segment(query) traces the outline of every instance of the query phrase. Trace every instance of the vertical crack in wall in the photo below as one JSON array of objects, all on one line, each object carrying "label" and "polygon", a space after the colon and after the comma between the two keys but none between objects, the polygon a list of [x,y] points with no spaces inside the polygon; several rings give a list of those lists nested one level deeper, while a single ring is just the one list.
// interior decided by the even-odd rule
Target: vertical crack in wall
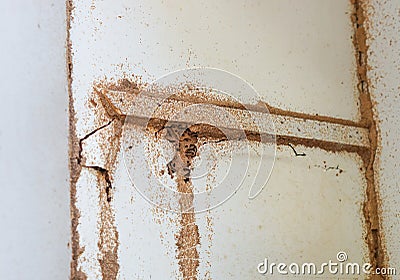
[{"label": "vertical crack in wall", "polygon": [[[369,1],[357,0],[351,0],[353,7],[352,20],[354,28],[353,43],[354,42],[357,67],[358,81],[357,87],[359,92],[359,96],[361,119],[361,123],[369,128],[370,149],[368,155],[364,157],[365,171],[365,177],[367,182],[366,197],[364,202],[363,209],[366,227],[366,241],[368,245],[370,262],[375,268],[380,267],[385,267],[387,259],[384,248],[382,231],[380,223],[379,211],[380,203],[376,180],[374,170],[374,166],[377,149],[378,137],[376,124],[373,112],[373,106],[369,89],[369,83],[367,75],[368,67],[368,59],[367,30],[366,23],[367,17],[365,8]],[[388,277],[375,275],[370,279],[385,279]]]},{"label": "vertical crack in wall", "polygon": [[177,256],[179,268],[184,280],[196,280],[197,278],[199,263],[199,254],[196,248],[200,243],[199,229],[195,222],[195,215],[193,207],[193,188],[190,176],[190,170],[193,158],[197,155],[198,134],[187,128],[179,138],[174,130],[174,127],[167,127],[167,140],[175,144],[176,149],[176,153],[174,157],[168,164],[168,172],[172,177],[176,175],[177,191],[182,194],[179,203],[183,212],[181,213],[179,222],[181,228],[176,236]]}]

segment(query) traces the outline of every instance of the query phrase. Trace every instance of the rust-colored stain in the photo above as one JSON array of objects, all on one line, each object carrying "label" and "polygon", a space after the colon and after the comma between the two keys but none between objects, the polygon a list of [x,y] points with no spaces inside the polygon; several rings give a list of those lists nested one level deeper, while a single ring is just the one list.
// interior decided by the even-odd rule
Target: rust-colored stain
[{"label": "rust-colored stain", "polygon": [[[98,245],[100,253],[99,261],[103,279],[116,279],[118,274],[118,237],[112,205],[113,181],[112,175],[116,165],[125,116],[107,97],[107,90],[116,90],[132,94],[140,94],[141,88],[139,84],[129,79],[123,79],[114,83],[104,82],[95,85],[91,104],[96,108],[98,119],[107,121],[99,124],[99,128],[79,140],[76,133],[76,123],[72,91],[72,59],[70,33],[73,6],[71,0],[67,0],[67,63],[69,96],[70,150],[71,217],[72,243],[71,279],[87,279],[86,275],[78,268],[78,259],[84,250],[79,243],[79,234],[77,230],[80,214],[76,204],[76,184],[82,168],[88,168],[97,173],[100,190],[99,204],[101,209],[100,218],[100,233]],[[351,17],[354,28],[353,40],[357,66],[360,113],[360,121],[354,121],[282,110],[263,103],[250,106],[228,101],[221,101],[200,93],[188,96],[177,93],[170,97],[195,103],[205,103],[240,109],[250,108],[255,111],[262,111],[266,109],[273,114],[351,126],[368,128],[370,144],[369,148],[319,140],[277,135],[276,144],[290,146],[298,154],[293,146],[300,145],[319,148],[331,152],[347,152],[359,154],[363,161],[367,185],[363,211],[366,229],[366,242],[368,246],[370,263],[375,267],[385,267],[388,261],[385,249],[379,214],[380,202],[374,174],[374,165],[378,139],[367,75],[368,70],[367,57],[368,46],[366,42],[368,30],[365,23],[367,19],[365,9],[368,1],[350,0],[353,10]],[[228,139],[218,128],[202,124],[193,125],[185,130],[184,134],[178,138],[173,134],[173,126],[181,124],[171,122],[172,127],[164,127],[168,120],[152,119],[149,124],[138,118],[136,123],[150,127],[155,131],[166,129],[169,141],[176,143],[176,156],[168,165],[168,171],[171,176],[176,176],[177,188],[181,193],[192,194],[192,187],[190,176],[190,167],[193,159],[197,154],[199,137],[210,140],[224,141]],[[197,279],[200,258],[196,247],[201,243],[194,211],[180,214],[180,230],[176,237],[177,254],[176,256],[183,279]],[[103,151],[107,156],[105,166],[87,166],[82,155],[82,143],[88,137],[106,128],[111,129],[114,135],[105,139],[102,145]],[[251,141],[260,141],[260,134],[245,130],[246,138]],[[370,279],[388,279],[384,276],[373,275]],[[240,135],[239,131],[232,130],[229,138],[234,138],[235,134]],[[193,201],[180,201],[187,208]]]}]

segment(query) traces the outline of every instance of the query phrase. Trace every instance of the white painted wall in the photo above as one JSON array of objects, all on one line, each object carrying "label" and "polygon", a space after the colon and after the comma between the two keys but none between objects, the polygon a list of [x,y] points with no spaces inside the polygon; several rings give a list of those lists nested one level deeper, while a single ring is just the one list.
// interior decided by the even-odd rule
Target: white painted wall
[{"label": "white painted wall", "polygon": [[400,31],[400,23],[399,19],[400,7],[400,1],[372,1],[368,9],[369,13],[370,35],[368,42],[370,46],[369,51],[369,63],[371,70],[367,73],[370,80],[372,95],[376,102],[376,113],[379,120],[377,124],[379,129],[380,140],[376,165],[376,169],[382,202],[383,220],[383,224],[390,266],[397,268],[398,274],[400,273],[400,178],[399,170],[400,166],[399,162],[400,156],[400,123],[399,119],[400,113],[400,41],[399,37]]},{"label": "white painted wall", "polygon": [[0,48],[0,82],[1,105],[0,134],[0,241],[0,279],[10,280],[33,279],[68,279],[70,255],[68,245],[70,234],[68,165],[68,134],[67,101],[64,48],[66,35],[65,12],[65,1],[38,0],[34,1],[15,0],[17,1],[1,1],[0,20],[1,43]]},{"label": "white painted wall", "polygon": [[[67,100],[64,53],[65,37],[65,2],[44,0],[31,1],[15,0],[2,3],[0,22],[1,40],[0,44],[2,115],[0,122],[0,184],[2,196],[0,198],[0,279],[68,279],[70,255],[67,245],[70,233],[68,168],[67,163]],[[379,168],[380,185],[386,240],[391,266],[400,267],[399,210],[398,206],[399,196],[398,158],[400,157],[398,139],[400,134],[398,121],[399,109],[399,68],[398,61],[400,45],[398,39],[399,25],[396,19],[400,8],[396,1],[374,2],[375,13],[372,19],[374,40],[370,41],[370,64],[373,68],[369,75],[374,86],[372,93],[378,102],[377,109],[379,117],[382,140]],[[352,108],[343,107],[341,116],[353,116]],[[288,107],[300,108],[298,103],[287,103]],[[282,166],[290,159],[281,158]],[[126,265],[123,258],[120,265]],[[126,263],[129,267],[129,258]]]},{"label": "white painted wall", "polygon": [[[78,138],[100,126],[96,118],[101,108],[90,105],[93,82],[104,77],[120,78],[124,72],[143,76],[143,81],[149,82],[167,73],[189,66],[207,66],[221,68],[245,78],[258,90],[266,102],[279,107],[307,113],[339,117],[351,120],[357,119],[358,113],[354,75],[355,71],[349,1],[310,0],[306,4],[296,1],[96,1],[75,0],[71,33],[74,71],[72,89],[75,100]],[[317,149],[298,148],[306,152],[307,157],[295,157],[289,146],[278,149],[276,165],[266,189],[253,202],[247,199],[249,182],[245,183],[241,191],[220,207],[208,213],[196,215],[201,237],[199,279],[207,279],[207,274],[213,279],[264,279],[257,272],[257,264],[266,257],[271,261],[288,263],[313,261],[318,264],[336,259],[336,254],[343,250],[347,252],[351,261],[361,263],[367,260],[367,250],[364,238],[362,204],[366,190],[358,156],[341,153],[333,154]],[[173,213],[162,213],[149,204],[137,193],[127,175],[123,161],[119,158],[113,183],[114,196],[111,204],[115,211],[116,226],[119,233],[118,259],[120,264],[119,279],[180,279],[174,235],[179,232],[178,216]],[[95,173],[83,169],[77,184],[77,206],[80,211],[79,227],[80,245],[86,249],[78,258],[78,267],[91,279],[99,279],[101,275],[98,244],[99,194]],[[110,133],[104,130],[101,137],[94,136],[85,141],[85,148],[89,153],[109,145],[103,143]],[[94,153],[89,164],[102,166],[101,155]],[[339,175],[333,170],[326,170],[327,166],[339,167],[345,171]],[[241,164],[230,166],[234,171],[244,168]],[[144,150],[134,146],[141,155],[143,162]],[[139,142],[145,138],[133,132]],[[222,165],[225,159],[221,155],[217,161]],[[267,279],[281,279],[280,274]],[[208,227],[207,220],[211,218],[213,225]],[[250,173],[255,174],[254,166],[250,166]]]},{"label": "white painted wall", "polygon": [[[346,119],[358,119],[355,91],[354,55],[351,37],[353,31],[350,19],[350,2],[346,0],[332,0],[320,1],[316,0],[250,1],[153,1],[90,1],[74,0],[74,19],[72,35],[76,59],[87,63],[75,69],[76,85],[83,91],[87,90],[92,80],[101,77],[121,76],[121,70],[143,76],[145,80],[153,80],[174,70],[197,66],[217,67],[235,73],[252,84],[257,90],[271,105],[290,110],[333,116]],[[123,68],[117,66],[123,64]]]}]

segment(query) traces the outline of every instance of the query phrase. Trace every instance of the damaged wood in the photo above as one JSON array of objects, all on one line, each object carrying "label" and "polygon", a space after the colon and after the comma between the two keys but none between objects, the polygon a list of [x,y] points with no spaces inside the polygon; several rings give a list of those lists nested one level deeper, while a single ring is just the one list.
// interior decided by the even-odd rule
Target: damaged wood
[{"label": "damaged wood", "polygon": [[[296,134],[288,135],[283,133],[276,135],[276,144],[281,145],[286,145],[292,149],[296,156],[306,156],[296,151],[295,146],[315,147],[332,152],[345,152],[356,153],[363,159],[365,166],[365,177],[367,181],[366,198],[363,210],[367,231],[366,240],[370,254],[370,260],[374,267],[384,267],[387,260],[385,253],[379,218],[379,200],[374,173],[374,165],[377,146],[377,139],[376,126],[372,110],[372,103],[368,87],[366,30],[364,25],[365,17],[363,6],[363,1],[352,0],[355,11],[352,17],[355,30],[354,41],[358,70],[361,120],[359,122],[297,112],[291,112],[272,107],[265,103],[261,103],[252,107],[255,112],[263,113],[265,107],[280,122],[290,122],[294,120],[310,121],[309,126],[319,123],[327,123],[329,128],[334,127],[339,129],[338,137],[348,137],[344,131],[359,131],[362,136],[356,140],[347,138],[341,142],[332,140],[327,137],[319,139],[302,135],[306,128]],[[78,260],[85,248],[80,247],[78,227],[80,214],[76,204],[76,184],[82,168],[89,168],[99,174],[98,183],[100,190],[99,204],[101,209],[100,218],[101,231],[98,245],[101,256],[99,260],[103,279],[117,279],[119,267],[118,260],[118,232],[115,225],[115,219],[112,207],[112,176],[116,163],[116,150],[107,156],[107,164],[103,166],[86,165],[82,155],[82,145],[84,141],[102,129],[112,126],[117,132],[114,138],[106,143],[110,146],[118,149],[123,125],[127,116],[123,109],[118,107],[110,95],[114,92],[123,92],[127,99],[139,95],[140,91],[138,84],[128,79],[123,79],[115,83],[111,83],[104,87],[101,83],[93,87],[95,95],[104,110],[103,115],[109,118],[108,122],[79,139],[76,132],[76,123],[72,91],[72,73],[73,69],[70,33],[73,6],[71,1],[67,1],[67,66],[68,76],[70,140],[71,201],[72,256],[71,267],[71,279],[87,279],[86,274],[78,267]],[[199,265],[199,259],[196,247],[200,242],[198,230],[194,218],[194,213],[182,213],[180,221],[181,229],[177,237],[177,256],[181,272],[185,279],[197,279],[197,269]],[[203,124],[192,126],[190,132],[196,133],[196,137],[218,142],[227,140],[226,135],[214,128]],[[205,98],[201,96],[191,96],[189,101],[186,96],[176,96],[175,101],[180,102],[203,103],[212,104],[232,109],[244,110],[244,105],[232,102],[225,102]],[[177,176],[178,189],[185,193],[190,193],[191,189],[188,174],[189,162],[186,168],[169,165],[169,174],[178,174],[177,171],[182,168],[183,174]],[[166,122],[175,123],[169,119],[154,118],[151,123],[154,128],[163,129]],[[244,130],[248,141],[260,141],[260,133],[249,130]],[[192,157],[197,154],[192,150],[189,155],[185,153],[184,157]],[[135,124],[147,125],[138,117]],[[238,132],[232,129],[231,134]],[[99,91],[99,87],[105,88]]]}]

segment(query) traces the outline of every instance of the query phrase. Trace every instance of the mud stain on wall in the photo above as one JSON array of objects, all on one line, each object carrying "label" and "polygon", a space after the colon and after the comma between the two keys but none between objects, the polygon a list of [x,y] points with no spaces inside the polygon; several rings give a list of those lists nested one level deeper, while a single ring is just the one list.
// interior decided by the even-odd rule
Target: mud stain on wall
[{"label": "mud stain on wall", "polygon": [[170,100],[177,101],[184,101],[195,104],[209,104],[221,107],[231,108],[245,110],[250,110],[256,112],[263,112],[277,115],[288,116],[305,120],[312,120],[329,123],[338,124],[356,127],[367,127],[366,123],[322,115],[314,114],[309,114],[301,112],[295,112],[274,107],[265,102],[260,101],[256,104],[243,104],[231,98],[225,98],[221,95],[215,96],[209,93],[212,91],[193,85],[187,85],[167,98]]},{"label": "mud stain on wall", "polygon": [[[99,103],[104,110],[100,118],[108,117],[109,121],[92,134],[111,125],[114,132],[110,138],[104,139],[104,151],[108,151],[106,166],[86,166],[82,157],[82,139],[78,139],[76,132],[76,123],[72,90],[72,57],[70,35],[73,5],[71,0],[67,0],[67,69],[68,73],[70,141],[71,199],[72,254],[71,269],[71,279],[87,279],[86,275],[78,268],[78,259],[84,250],[79,243],[79,234],[77,230],[80,213],[76,206],[76,184],[82,167],[91,169],[98,174],[98,182],[100,189],[100,226],[99,249],[101,253],[99,260],[101,268],[103,279],[116,279],[118,274],[118,233],[116,229],[112,203],[112,173],[115,167],[125,116],[107,97],[107,89],[122,91],[128,94],[136,94],[140,93],[140,87],[134,82],[128,79],[123,79],[114,83],[96,83],[95,98],[92,105],[100,108]],[[276,139],[278,145],[300,145],[319,148],[331,152],[345,152],[356,153],[363,159],[366,179],[367,180],[366,195],[363,211],[366,228],[366,241],[368,245],[370,262],[375,267],[384,267],[387,262],[379,215],[379,197],[374,174],[374,165],[377,146],[377,134],[367,76],[367,37],[365,7],[369,1],[351,0],[351,4],[353,8],[352,20],[354,27],[354,42],[357,66],[360,110],[361,120],[357,122],[324,116],[312,115],[299,112],[291,112],[272,107],[264,103],[253,105],[253,110],[262,111],[268,109],[270,113],[280,115],[340,124],[357,127],[364,127],[369,129],[370,148],[342,144],[312,139],[307,139],[278,135]],[[194,125],[183,135],[179,142],[177,153],[182,159],[186,159],[186,164],[178,166],[172,161],[169,166],[170,174],[176,176],[178,190],[183,193],[192,193],[191,183],[187,173],[190,168],[191,162],[196,153],[191,145],[197,146],[197,139],[201,137],[209,140],[226,141],[227,137],[217,129],[204,125]],[[176,238],[177,256],[181,273],[184,279],[197,279],[199,263],[199,256],[196,248],[200,243],[198,228],[195,222],[195,214],[190,212],[181,214],[179,223],[181,228]],[[189,100],[195,103],[205,103],[234,108],[244,109],[249,107],[234,102],[217,100],[200,94],[188,95],[177,95],[173,97],[182,100]],[[247,130],[246,136],[249,141],[260,141],[260,136]],[[152,126],[156,129],[163,128],[167,120],[153,120]],[[182,201],[182,205],[189,205],[191,201]],[[384,277],[374,276],[370,279],[385,279]]]},{"label": "mud stain on wall", "polygon": [[92,169],[97,171],[97,183],[100,189],[99,201],[100,207],[100,215],[99,222],[100,226],[98,246],[100,254],[99,260],[102,275],[102,279],[113,280],[117,278],[119,268],[118,259],[118,232],[115,225],[115,219],[113,211],[109,204],[111,201],[111,194],[110,194],[112,187],[108,172],[106,169],[92,167]]},{"label": "mud stain on wall", "polygon": [[[123,127],[125,118],[115,106],[113,106],[106,96],[97,88],[105,88],[105,84],[95,84],[92,100],[96,105],[94,110],[98,119],[106,118],[110,119],[106,126],[102,126],[102,130],[108,129],[100,141],[99,145],[105,159],[104,166],[86,166],[84,159],[81,159],[82,166],[89,168],[97,172],[98,176],[99,196],[99,205],[100,211],[99,216],[99,228],[100,226],[98,246],[100,254],[99,261],[103,280],[113,280],[117,279],[119,269],[118,256],[118,249],[119,245],[118,232],[115,223],[115,217],[113,205],[113,173],[118,163],[117,158],[120,150]],[[136,89],[135,84],[131,83],[127,84],[127,80],[122,80],[117,83],[112,85],[106,84],[113,88],[118,88],[126,90],[131,89]]]},{"label": "mud stain on wall", "polygon": [[[380,201],[374,167],[378,145],[378,136],[376,122],[374,118],[373,105],[369,88],[369,80],[367,76],[368,68],[368,48],[367,41],[368,35],[367,24],[368,18],[366,11],[369,4],[369,0],[350,0],[353,7],[353,12],[351,17],[354,29],[353,42],[355,49],[355,56],[357,65],[359,100],[361,119],[360,123],[369,128],[369,135],[370,147],[368,156],[364,158],[365,170],[365,176],[367,183],[366,192],[366,196],[363,208],[363,212],[366,226],[366,235],[365,239],[369,249],[369,254],[370,262],[375,268],[380,267],[385,267],[388,262],[388,258],[385,252],[384,239],[380,219]],[[374,275],[370,279],[387,279],[387,276]]]},{"label": "mud stain on wall", "polygon": [[[99,238],[98,243],[99,255],[98,259],[103,280],[113,280],[117,279],[119,269],[118,256],[119,237],[115,222],[115,216],[113,206],[113,175],[116,165],[118,164],[117,159],[120,149],[120,144],[125,116],[121,114],[119,110],[109,102],[108,98],[96,89],[101,85],[95,84],[90,98],[90,102],[96,117],[96,123],[100,124],[106,122],[80,139],[76,136],[76,130],[75,126],[76,122],[71,88],[72,80],[71,76],[72,66],[69,58],[68,68],[69,72],[70,112],[70,158],[71,180],[72,251],[71,272],[71,279],[88,279],[85,274],[78,266],[78,260],[84,249],[79,246],[79,233],[77,229],[79,222],[79,211],[76,206],[76,183],[80,175],[82,168],[86,168],[96,173],[97,179],[97,186],[99,190]],[[84,142],[94,135],[101,135],[101,140],[97,144],[100,146],[105,162],[98,165],[86,165],[86,159],[84,156]],[[127,80],[121,80],[114,84],[106,84],[113,88],[126,90],[128,88],[135,90],[134,84],[126,84]],[[103,83],[100,88],[105,88]],[[91,151],[85,151],[87,153]]]},{"label": "mud stain on wall", "polygon": [[[155,119],[151,119],[149,123],[139,118],[134,123],[151,128],[155,135],[163,129],[167,129],[167,139],[177,144],[176,156],[168,165],[168,171],[171,176],[176,176],[177,186],[180,193],[192,193],[192,188],[191,183],[189,178],[191,161],[197,155],[197,139],[201,138],[206,141],[227,141],[228,138],[235,139],[235,134],[240,135],[240,131],[231,130],[229,137],[217,128],[209,125],[201,124],[192,124],[190,128],[178,139],[176,134],[173,130],[174,125],[178,127],[186,124],[175,122],[169,122],[170,127],[164,127],[169,120]],[[181,228],[177,236],[177,257],[181,274],[187,279],[197,279],[197,270],[199,266],[199,257],[196,246],[200,244],[198,228],[195,222],[195,214],[190,212],[181,214],[179,223]],[[117,90],[129,95],[133,93],[137,94],[141,91],[136,84],[128,80],[124,79],[112,85],[96,84],[98,100],[94,104],[100,103],[104,109],[105,113],[111,120],[105,127],[113,125],[117,122],[116,136],[112,142],[104,141],[103,148],[105,152],[110,146],[116,145],[119,150],[122,126],[126,116],[111,102],[107,96],[108,90]],[[345,152],[356,153],[363,159],[364,163],[369,163],[371,152],[369,148],[319,140],[315,139],[306,139],[281,135],[277,135],[276,140],[278,145],[302,145],[308,147],[315,147],[332,152]],[[261,139],[260,135],[252,131],[245,131],[247,140],[259,142]],[[116,256],[116,250],[113,254],[109,254],[110,250],[103,251],[103,255],[107,255],[110,262],[115,261],[111,267],[117,267],[118,260]],[[108,163],[110,168],[116,164],[116,152],[113,156],[109,157]],[[101,224],[113,223],[113,218],[104,216]],[[194,201],[180,201],[185,208]],[[110,241],[103,237],[103,245],[98,248],[103,248]],[[108,174],[107,170],[99,172],[104,175],[104,181],[108,181],[106,174]],[[116,277],[115,269],[108,273],[112,277]],[[107,202],[112,201],[107,190],[106,197]],[[366,125],[364,121],[357,125],[360,126]],[[104,265],[110,263],[105,261],[100,262]],[[118,238],[118,234],[114,234],[114,238]],[[107,212],[107,209],[103,209],[102,212]],[[282,115],[286,112],[279,111]],[[103,278],[106,279],[116,279],[114,278]],[[102,207],[108,205],[104,203]],[[333,122],[336,120],[329,120]]]},{"label": "mud stain on wall", "polygon": [[193,207],[193,188],[190,177],[192,161],[197,154],[198,138],[197,133],[188,128],[180,135],[172,126],[166,128],[166,139],[175,145],[176,149],[174,158],[167,164],[168,172],[171,177],[176,176],[177,190],[179,193],[183,194],[179,200],[182,212],[179,219],[180,228],[179,232],[176,236],[177,257],[180,272],[183,279],[191,279],[196,280],[197,278],[199,263],[199,254],[196,247],[200,244],[200,236]]},{"label": "mud stain on wall", "polygon": [[[182,274],[192,277],[199,266],[198,261],[198,253],[191,247],[185,247],[181,245],[192,246],[198,242],[198,231],[197,227],[193,227],[191,223],[194,225],[194,214],[189,213],[182,216],[180,221],[182,230],[178,236],[178,251],[186,251],[189,255],[184,257],[182,253],[178,253],[178,259]],[[318,148],[331,152],[346,152],[358,154],[362,158],[364,163],[369,163],[371,153],[369,148],[358,146],[313,139],[307,139],[283,135],[276,135],[276,141],[277,145],[285,145],[293,148],[292,144]],[[220,142],[229,139],[241,140],[242,131],[229,130],[229,135],[225,135],[220,129],[206,124],[191,124],[190,133],[195,133],[196,137],[203,139],[205,143],[212,141]],[[328,122],[342,124],[357,127],[364,127],[369,124],[364,121],[357,123],[350,121],[321,116],[313,116],[301,113],[289,112],[270,107],[264,103],[252,106],[252,110],[263,111],[268,108],[277,114],[299,117],[305,119],[323,120]],[[136,125],[146,126],[156,133],[166,128],[166,123],[169,123],[171,127],[168,127],[167,139],[173,142],[177,142],[177,138],[173,131],[173,127],[186,126],[189,124],[177,122],[173,122],[163,119],[152,118],[148,124],[145,119],[137,118],[132,118]],[[185,178],[189,173],[191,159],[184,164],[176,160],[168,163],[168,170],[171,176],[179,171],[182,175],[177,177],[178,188],[182,192],[191,191],[189,178]],[[197,96],[193,94],[189,96],[178,93],[170,97],[170,99],[183,100],[198,104],[205,103],[205,98],[204,93],[199,91]],[[207,103],[225,107],[233,107],[242,109],[246,106],[227,101],[215,100],[211,95]],[[252,131],[245,131],[246,140],[260,142],[262,138],[259,133]],[[177,149],[177,156],[185,158],[186,155]],[[191,236],[193,243],[182,241],[189,238]],[[265,139],[272,139],[266,135]],[[107,96],[107,90],[103,94]],[[192,226],[188,228],[188,223]]]},{"label": "mud stain on wall", "polygon": [[81,167],[79,163],[80,154],[79,141],[76,131],[76,120],[72,89],[72,82],[73,84],[72,75],[73,68],[72,57],[72,47],[70,37],[71,24],[73,20],[73,16],[72,13],[74,8],[72,0],[66,0],[66,14],[67,16],[66,21],[67,26],[66,39],[66,68],[68,83],[69,109],[69,158],[70,180],[70,204],[71,226],[71,243],[72,257],[70,265],[70,276],[71,280],[82,280],[87,279],[86,274],[78,266],[78,261],[79,257],[84,251],[84,247],[80,246],[79,238],[79,233],[77,229],[79,224],[80,212],[76,205],[76,184],[81,172]]}]

